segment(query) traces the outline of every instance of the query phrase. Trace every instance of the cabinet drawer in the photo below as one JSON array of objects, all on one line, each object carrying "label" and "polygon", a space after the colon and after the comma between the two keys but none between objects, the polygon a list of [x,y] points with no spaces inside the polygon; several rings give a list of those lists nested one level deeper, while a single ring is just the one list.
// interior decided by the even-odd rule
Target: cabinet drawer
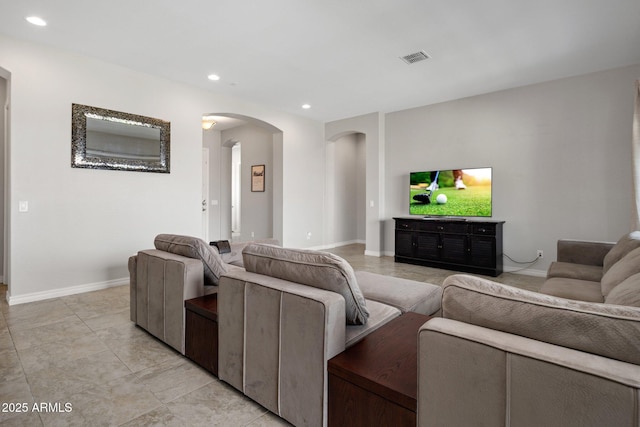
[{"label": "cabinet drawer", "polygon": [[466,222],[460,221],[458,222],[452,222],[443,224],[443,229],[440,231],[451,233],[457,233],[464,234],[468,232],[468,225]]},{"label": "cabinet drawer", "polygon": [[441,221],[424,220],[417,223],[417,230],[421,231],[438,232],[455,233],[464,234],[468,232],[467,222],[461,221],[447,222]]},{"label": "cabinet drawer", "polygon": [[418,225],[421,223],[417,221],[407,220],[396,220],[396,230],[419,230]]},{"label": "cabinet drawer", "polygon": [[472,234],[481,235],[496,236],[496,225],[494,224],[487,223],[483,223],[481,224],[473,224],[472,227],[471,232]]}]

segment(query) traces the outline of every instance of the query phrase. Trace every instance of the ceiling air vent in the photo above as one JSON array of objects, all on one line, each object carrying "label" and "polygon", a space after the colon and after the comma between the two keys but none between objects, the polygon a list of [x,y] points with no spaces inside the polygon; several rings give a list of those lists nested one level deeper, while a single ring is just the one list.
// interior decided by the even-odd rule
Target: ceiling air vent
[{"label": "ceiling air vent", "polygon": [[423,51],[418,51],[420,52],[413,53],[400,57],[405,63],[409,64],[413,64],[430,58],[430,57],[427,53]]}]

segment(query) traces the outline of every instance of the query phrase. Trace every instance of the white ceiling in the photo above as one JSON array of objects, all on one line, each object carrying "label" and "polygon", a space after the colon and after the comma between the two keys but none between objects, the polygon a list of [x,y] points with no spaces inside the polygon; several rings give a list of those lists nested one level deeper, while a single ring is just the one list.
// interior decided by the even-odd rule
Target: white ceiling
[{"label": "white ceiling", "polygon": [[[134,69],[323,121],[328,121],[378,111],[388,112],[640,62],[640,0],[244,0],[113,0],[103,1],[71,0],[0,0],[0,33],[67,49]],[[423,49],[433,58],[409,66],[398,58]],[[48,27],[37,28],[23,20],[27,15],[37,15],[48,21]],[[220,74],[219,82],[208,81],[207,74]],[[300,109],[303,103],[312,104],[309,110]]]}]

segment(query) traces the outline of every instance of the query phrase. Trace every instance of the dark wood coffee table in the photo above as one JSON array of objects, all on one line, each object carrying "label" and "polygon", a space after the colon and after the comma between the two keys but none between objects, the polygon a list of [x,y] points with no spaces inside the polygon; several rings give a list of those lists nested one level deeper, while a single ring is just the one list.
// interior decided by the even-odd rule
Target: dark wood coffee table
[{"label": "dark wood coffee table", "polygon": [[215,293],[185,301],[186,316],[185,331],[185,355],[203,368],[217,376],[218,374],[218,324],[217,301],[217,293]]},{"label": "dark wood coffee table", "polygon": [[432,317],[410,312],[402,315],[367,336],[363,340],[328,361],[328,426],[416,426],[417,390],[417,351],[418,329]]}]

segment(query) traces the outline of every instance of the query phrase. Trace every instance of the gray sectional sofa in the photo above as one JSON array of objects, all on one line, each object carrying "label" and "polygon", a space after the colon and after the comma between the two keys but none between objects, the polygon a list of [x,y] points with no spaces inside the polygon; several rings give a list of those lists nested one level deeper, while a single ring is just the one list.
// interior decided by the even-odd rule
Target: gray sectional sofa
[{"label": "gray sectional sofa", "polygon": [[634,232],[611,244],[589,242],[559,241],[558,261],[552,265],[541,293],[526,291],[468,275],[452,275],[443,284],[442,317],[429,320],[419,331],[418,426],[474,425],[561,426],[638,426],[640,418],[640,233]]},{"label": "gray sectional sofa", "polygon": [[[161,235],[154,250],[141,251],[130,259],[132,320],[184,354],[184,300],[213,291],[218,293],[219,351],[219,378],[294,425],[327,425],[327,361],[377,328],[406,311],[438,315],[421,327],[418,337],[418,426],[485,425],[638,426],[640,415],[640,232],[633,232],[614,243],[561,240],[558,244],[558,261],[551,265],[541,292],[531,292],[468,275],[454,275],[447,278],[442,287],[364,272],[354,272],[345,261],[329,253],[288,249],[262,244],[240,244],[226,259],[199,239]],[[207,266],[213,255],[217,266]],[[205,277],[207,267],[213,275]]]},{"label": "gray sectional sofa", "polygon": [[186,236],[160,235],[155,240],[156,249],[140,251],[129,260],[131,279],[131,318],[138,325],[184,354],[184,301],[211,292],[218,292],[219,378],[294,425],[322,426],[327,424],[327,361],[405,311],[412,311],[430,315],[440,311],[441,287],[425,283],[364,272],[355,272],[347,262],[338,256],[324,252],[281,248],[272,244],[252,243],[237,246],[235,254],[225,259],[213,248],[196,238]]},{"label": "gray sectional sofa", "polygon": [[280,248],[272,246],[252,244],[244,249],[244,270],[229,271],[221,277],[218,294],[219,342],[219,377],[271,411],[295,425],[327,425],[327,361],[357,342],[373,331],[406,311],[434,314],[440,309],[441,288],[435,285],[363,272],[355,272],[346,261],[330,253]]},{"label": "gray sectional sofa", "polygon": [[539,292],[560,297],[592,302],[601,302],[622,305],[637,305],[640,300],[640,292],[637,292],[640,281],[640,231],[636,231],[624,236],[616,243],[569,240],[559,240],[557,246],[557,261],[550,265],[546,280]]},{"label": "gray sectional sofa", "polygon": [[230,270],[243,268],[239,264],[242,250],[246,244],[233,244],[229,253],[220,255],[215,247],[210,246],[200,239],[188,236],[168,234],[159,234],[154,240],[155,249],[142,250],[129,258],[128,265],[130,276],[130,320],[184,355],[185,349],[185,320],[184,301],[211,293],[216,292],[220,275]]}]

